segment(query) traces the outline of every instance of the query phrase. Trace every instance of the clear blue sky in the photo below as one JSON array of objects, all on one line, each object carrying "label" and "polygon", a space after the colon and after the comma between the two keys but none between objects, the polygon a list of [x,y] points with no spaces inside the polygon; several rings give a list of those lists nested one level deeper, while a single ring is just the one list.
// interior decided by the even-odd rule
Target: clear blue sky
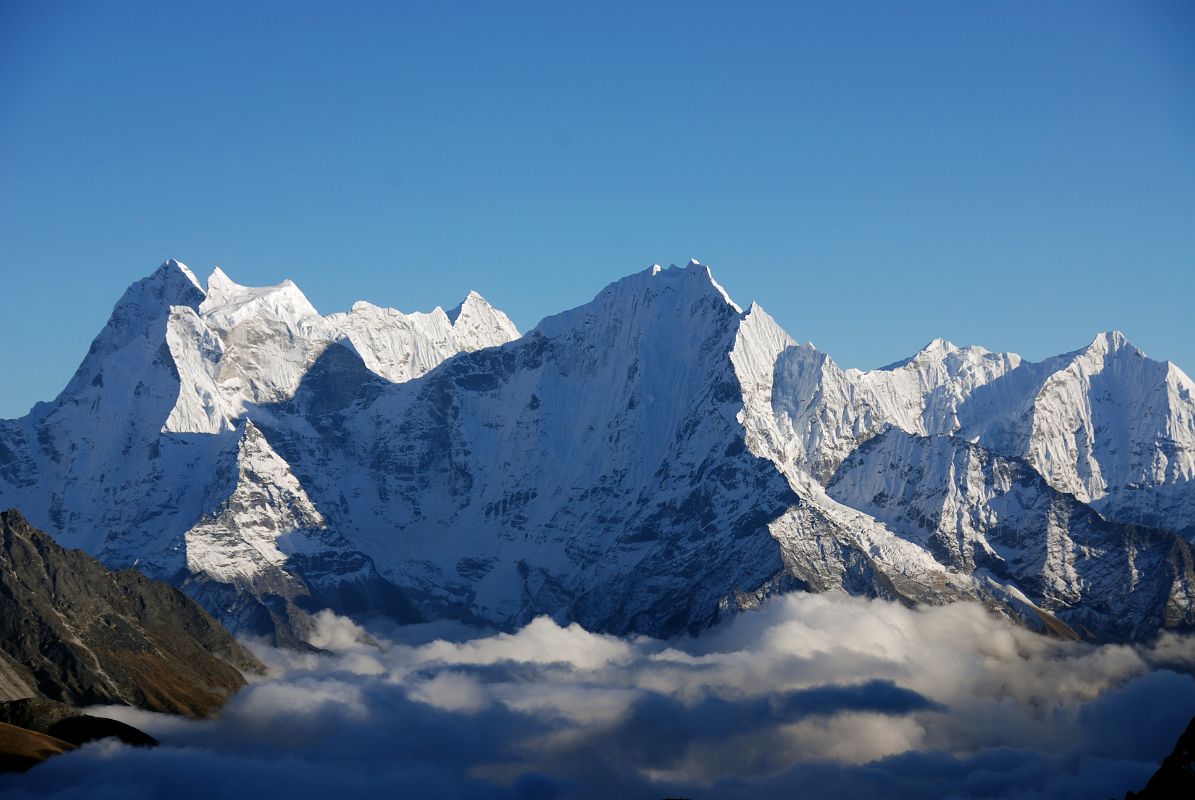
[{"label": "clear blue sky", "polygon": [[757,299],[798,339],[811,340],[845,366],[874,367],[908,355],[934,336],[1040,357],[1081,346],[1098,330],[1117,326],[1150,354],[1195,369],[1195,4],[1185,2],[563,3],[0,2],[0,416],[15,416],[61,389],[126,285],[174,256],[205,276],[217,263],[243,284],[294,279],[325,314],[362,299],[407,310],[453,305],[475,288],[528,329],[543,316],[584,302],[609,281],[652,264],[703,259],[740,304]]}]

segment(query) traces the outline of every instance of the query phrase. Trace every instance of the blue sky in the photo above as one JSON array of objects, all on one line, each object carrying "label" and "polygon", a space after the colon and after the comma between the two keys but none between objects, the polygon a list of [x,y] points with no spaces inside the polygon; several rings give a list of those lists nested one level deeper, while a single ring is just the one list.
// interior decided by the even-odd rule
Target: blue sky
[{"label": "blue sky", "polygon": [[1099,330],[1118,327],[1149,353],[1195,372],[1195,5],[1180,2],[640,3],[74,3],[2,1],[0,14],[0,416],[16,416],[63,386],[125,286],[175,256],[205,276],[216,263],[243,284],[294,279],[321,311],[344,310],[357,298],[410,310],[453,305],[475,288],[526,329],[548,314],[585,302],[609,281],[652,264],[700,258],[740,304],[758,299],[797,339],[811,340],[845,366],[874,367],[908,355],[934,336],[1040,357],[1084,345]]}]

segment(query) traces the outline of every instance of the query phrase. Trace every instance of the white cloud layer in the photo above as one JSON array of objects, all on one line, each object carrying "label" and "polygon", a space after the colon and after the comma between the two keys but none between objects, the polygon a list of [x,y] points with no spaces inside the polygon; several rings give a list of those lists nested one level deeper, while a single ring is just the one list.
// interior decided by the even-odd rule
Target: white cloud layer
[{"label": "white cloud layer", "polygon": [[1166,633],[1150,647],[1080,645],[1049,639],[1012,626],[969,604],[917,609],[834,594],[782,596],[694,640],[621,639],[539,619],[515,633],[484,633],[449,624],[370,630],[329,613],[321,614],[312,642],[328,653],[298,653],[255,646],[272,673],[236,695],[218,721],[192,722],[126,709],[107,711],[161,738],[165,745],[151,752],[102,743],[51,760],[24,776],[0,779],[0,789],[14,797],[78,797],[367,796],[535,798],[792,797],[799,787],[802,798],[905,797],[1115,798],[1142,786],[1195,711],[1195,639]]}]

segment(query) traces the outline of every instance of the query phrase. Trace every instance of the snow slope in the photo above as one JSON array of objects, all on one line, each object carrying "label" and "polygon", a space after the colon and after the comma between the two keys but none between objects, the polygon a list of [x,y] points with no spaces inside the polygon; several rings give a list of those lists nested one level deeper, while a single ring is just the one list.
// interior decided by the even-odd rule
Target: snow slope
[{"label": "snow slope", "polygon": [[314,608],[386,613],[401,619],[450,616],[512,627],[544,613],[602,630],[662,634],[698,629],[778,591],[836,589],[916,603],[979,599],[1002,613],[1059,629],[1055,616],[1094,636],[1131,637],[1191,623],[1190,546],[1179,536],[1141,526],[1194,531],[1195,417],[1191,380],[1173,365],[1150,361],[1118,335],[1100,335],[1090,347],[1039,363],[937,340],[908,360],[870,373],[838,368],[829,357],[792,339],[758,305],[736,306],[704,265],[649,269],[611,284],[589,303],[546,319],[526,336],[474,292],[453,310],[408,314],[359,302],[347,313],[320,315],[289,280],[272,287],[241,287],[217,269],[204,289],[186,267],[173,260],[127,291],[66,390],[22,419],[0,422],[0,505],[15,505],[66,544],[179,584],[230,625],[296,641]]},{"label": "snow slope", "polygon": [[826,490],[832,497],[885,522],[900,535],[926,548],[941,562],[964,572],[989,574],[1002,583],[1014,586],[1076,629],[1112,631],[1127,638],[1144,636],[1162,626],[1188,626],[1195,622],[1195,569],[1188,545],[1175,533],[1107,521],[1073,496],[1054,489],[1029,463],[992,454],[980,445],[952,436],[922,437],[892,427],[855,450],[840,467]]},{"label": "snow slope", "polygon": [[125,292],[68,386],[54,402],[38,404],[27,417],[0,422],[0,495],[5,505],[21,507],[34,524],[51,530],[63,544],[83,549],[115,567],[136,566],[150,576],[178,582],[231,626],[293,633],[304,625],[297,599],[313,607],[332,602],[358,609],[372,604],[406,619],[416,614],[396,590],[376,576],[371,561],[325,524],[283,462],[249,419],[254,408],[289,398],[323,350],[339,342],[359,347],[378,368],[381,381],[422,373],[460,350],[501,343],[518,335],[507,318],[473,293],[451,320],[443,310],[408,316],[370,306],[371,311],[321,317],[292,282],[259,289],[237,285],[217,268],[204,290],[186,266],[171,260]]},{"label": "snow slope", "polygon": [[1150,360],[1116,331],[1098,335],[1088,347],[1038,363],[1026,362],[1014,354],[992,353],[978,347],[961,348],[937,339],[909,360],[868,372],[842,369],[810,345],[791,345],[777,358],[773,410],[791,445],[790,458],[824,483],[854,448],[890,425],[915,435],[947,434],[978,441],[998,454],[1027,459],[1053,487],[1091,504],[1110,519],[1172,529],[1195,536],[1195,383],[1174,364]]}]

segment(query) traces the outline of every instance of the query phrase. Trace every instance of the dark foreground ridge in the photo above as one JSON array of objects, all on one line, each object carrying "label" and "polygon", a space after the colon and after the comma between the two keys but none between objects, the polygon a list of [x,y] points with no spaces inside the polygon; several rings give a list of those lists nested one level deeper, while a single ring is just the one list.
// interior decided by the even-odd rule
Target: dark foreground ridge
[{"label": "dark foreground ridge", "polygon": [[212,716],[245,681],[240,670],[259,671],[262,665],[204,610],[178,590],[131,570],[111,571],[83,552],[61,548],[49,535],[30,526],[17,510],[0,513],[0,700],[39,696],[71,705],[120,704],[196,718]]},{"label": "dark foreground ridge", "polygon": [[1158,770],[1140,792],[1128,792],[1124,800],[1167,800],[1171,798],[1195,798],[1195,718],[1193,718],[1184,732],[1179,738],[1172,753],[1164,759]]},{"label": "dark foreground ridge", "polygon": [[134,727],[120,721],[84,714],[74,707],[41,698],[27,698],[0,703],[0,772],[25,771],[48,757],[77,748],[89,742],[107,738],[114,738],[130,746],[153,747],[159,743],[155,738]]},{"label": "dark foreground ridge", "polygon": [[108,736],[134,746],[156,746],[154,738],[120,721],[83,714],[77,706],[116,704],[196,718],[211,717],[246,681],[241,671],[261,672],[263,666],[201,607],[178,590],[132,570],[110,571],[85,553],[60,547],[49,535],[32,527],[17,510],[0,512],[0,771],[25,770],[46,758]]}]

